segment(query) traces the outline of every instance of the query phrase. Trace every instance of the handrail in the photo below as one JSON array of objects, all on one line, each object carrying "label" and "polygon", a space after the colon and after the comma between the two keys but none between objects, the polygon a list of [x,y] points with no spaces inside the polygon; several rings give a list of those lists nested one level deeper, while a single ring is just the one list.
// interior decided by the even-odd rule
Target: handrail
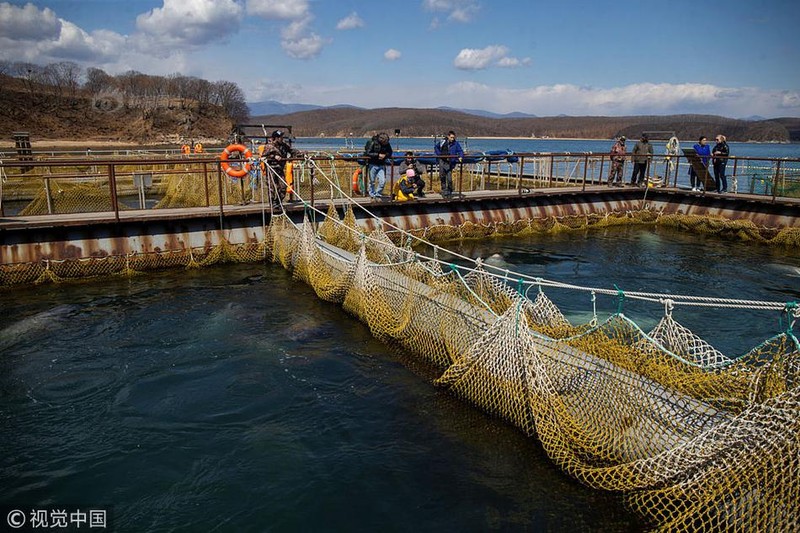
[{"label": "handrail", "polygon": [[[197,176],[196,192],[204,197],[185,207],[207,207],[231,202],[231,197],[241,195],[242,203],[247,203],[246,195],[255,198],[261,173],[245,176],[252,187],[246,191],[243,182],[238,183],[239,192],[225,194],[225,187],[230,178],[220,170],[220,158],[210,153],[189,156],[147,157],[62,158],[39,160],[0,160],[0,166],[5,180],[0,215],[6,216],[16,208],[13,204],[9,209],[5,204],[32,200],[38,186],[44,185],[48,213],[58,214],[59,207],[52,205],[53,193],[50,189],[65,183],[104,184],[117,219],[119,209],[126,209],[125,198],[136,192],[137,182],[131,178],[143,172],[150,174],[156,187],[166,188],[166,179],[178,175]],[[484,160],[477,154],[470,154],[470,163],[461,163],[455,176],[459,192],[501,190],[522,195],[539,188],[573,187],[585,192],[589,186],[606,185],[609,154],[586,152],[509,152],[508,156],[491,154]],[[729,180],[738,181],[738,191],[732,189],[731,194],[748,193],[772,202],[800,197],[800,158],[779,158],[744,156],[729,156]],[[658,178],[657,187],[688,188],[687,156],[682,154],[669,155],[649,154],[649,176]],[[363,154],[314,152],[286,159],[295,162],[308,160],[323,161],[337,165],[349,177],[356,166],[366,164],[366,158]],[[306,187],[306,195],[311,202],[327,198],[328,189],[314,187],[315,178],[299,175],[298,187]],[[436,176],[437,160],[459,156],[436,156],[427,166],[430,186],[438,180]],[[390,191],[396,177],[396,161],[393,157],[386,170],[388,187]],[[149,190],[151,200],[159,200],[154,195],[163,191]],[[631,163],[631,154],[626,154],[625,166]],[[224,216],[225,208],[220,205],[220,216]],[[129,200],[126,208],[134,208]],[[514,161],[504,161],[512,156]]]}]

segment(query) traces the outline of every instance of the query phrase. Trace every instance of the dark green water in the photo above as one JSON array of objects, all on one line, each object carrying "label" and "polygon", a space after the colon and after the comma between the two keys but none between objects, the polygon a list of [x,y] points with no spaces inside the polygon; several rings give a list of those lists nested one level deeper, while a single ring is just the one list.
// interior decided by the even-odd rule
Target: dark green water
[{"label": "dark green water", "polygon": [[[641,528],[616,496],[582,487],[552,465],[535,442],[431,386],[432,372],[370,337],[368,329],[334,305],[319,301],[311,290],[276,265],[236,265],[190,272],[169,272],[138,277],[4,291],[0,329],[0,508],[34,509],[64,506],[107,507],[117,531],[483,531],[622,531]],[[533,274],[576,282],[636,289],[714,292],[719,295],[776,300],[798,299],[800,256],[795,252],[691,238],[677,234],[625,228],[614,231],[532,240],[501,240],[465,245],[460,251],[471,256],[501,254],[504,262]],[[748,348],[776,331],[777,319],[738,312],[733,323],[719,315],[698,319],[731,344]],[[579,316],[590,310],[584,296],[550,295]],[[644,320],[656,320],[658,312],[642,308]]]}]

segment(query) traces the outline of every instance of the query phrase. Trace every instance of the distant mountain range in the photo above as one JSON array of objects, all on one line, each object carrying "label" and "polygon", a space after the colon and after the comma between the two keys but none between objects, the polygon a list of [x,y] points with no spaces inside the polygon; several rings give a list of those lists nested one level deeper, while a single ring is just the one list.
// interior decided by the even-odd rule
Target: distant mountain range
[{"label": "distant mountain range", "polygon": [[[291,125],[295,136],[366,137],[381,132],[392,133],[399,129],[401,136],[422,137],[441,135],[452,129],[460,136],[477,137],[558,138],[609,139],[621,135],[637,140],[643,132],[650,132],[652,139],[666,139],[673,134],[682,139],[696,139],[703,135],[712,141],[715,135],[723,133],[732,141],[783,142],[800,142],[800,118],[792,117],[769,119],[750,117],[745,120],[709,115],[665,115],[601,117],[595,116],[577,117],[573,116],[539,117],[517,113],[502,115],[476,110],[397,108],[364,109],[359,107],[343,105],[327,107],[307,106],[303,110],[285,113],[292,105],[272,102],[272,109],[281,109],[280,113],[261,115],[254,113],[251,120],[257,123],[277,123]],[[251,109],[267,109],[268,101],[251,105]]]},{"label": "distant mountain range", "polygon": [[[332,106],[322,106],[311,104],[286,104],[272,100],[248,103],[251,116],[278,115],[285,115],[300,112],[328,108],[336,109],[347,108],[364,110],[365,108],[344,104],[340,104]],[[536,117],[537,115],[516,112],[501,114],[483,110],[471,109],[460,109],[443,106],[435,109],[450,111],[455,111],[488,118],[527,118]]]}]

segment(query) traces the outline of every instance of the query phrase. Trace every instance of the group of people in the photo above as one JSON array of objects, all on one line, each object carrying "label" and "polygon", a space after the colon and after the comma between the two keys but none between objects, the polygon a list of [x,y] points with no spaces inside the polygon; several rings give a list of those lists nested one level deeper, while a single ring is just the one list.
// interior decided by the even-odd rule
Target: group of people
[{"label": "group of people", "polygon": [[[393,152],[387,133],[380,133],[370,139],[365,145],[364,155],[366,159],[367,193],[373,199],[382,199],[386,180],[386,166],[391,165]],[[438,160],[439,175],[441,186],[441,193],[443,198],[450,198],[454,194],[452,175],[453,171],[464,156],[464,151],[457,139],[455,132],[451,130],[444,139],[438,140],[434,145],[434,150]],[[414,158],[413,152],[408,151],[399,166],[400,177],[393,189],[393,196],[396,200],[403,201],[411,200],[426,196],[424,191],[426,184],[422,177],[425,172],[425,167]]]},{"label": "group of people", "polygon": [[[698,141],[693,147],[699,157],[703,167],[704,173],[708,174],[709,160],[713,168],[715,184],[715,192],[722,193],[727,192],[727,186],[726,167],[730,153],[730,150],[724,135],[720,134],[716,136],[716,143],[713,148],[709,147],[706,136],[701,136]],[[689,169],[690,183],[693,191],[697,191],[702,190],[703,184],[693,166]]]},{"label": "group of people", "polygon": [[[715,182],[715,192],[723,193],[727,192],[727,185],[726,168],[730,151],[725,135],[719,134],[716,138],[716,143],[713,149],[707,144],[707,138],[703,135],[693,147],[699,157],[707,176],[709,163],[712,164]],[[643,187],[647,185],[647,169],[653,154],[653,148],[648,135],[643,133],[631,152],[631,157],[633,164],[633,171],[629,185]],[[620,186],[624,184],[623,174],[626,155],[626,137],[623,135],[618,138],[612,147],[610,153],[611,166],[607,182],[608,186]],[[702,190],[702,180],[695,170],[694,166],[690,166],[689,173],[691,186],[693,191]],[[668,156],[678,155],[669,153],[669,146],[673,144],[672,138],[668,144]]]}]

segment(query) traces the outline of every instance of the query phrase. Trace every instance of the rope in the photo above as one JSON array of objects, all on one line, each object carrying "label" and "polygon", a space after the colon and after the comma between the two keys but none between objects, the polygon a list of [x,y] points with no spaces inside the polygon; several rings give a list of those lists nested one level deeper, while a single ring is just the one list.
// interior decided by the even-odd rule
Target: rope
[{"label": "rope", "polygon": [[[777,311],[785,310],[785,302],[736,299],[655,293],[635,292],[624,292],[624,298],[663,304],[664,300],[671,300],[673,306],[704,307]],[[482,264],[482,272],[499,279],[506,280],[512,275],[525,283],[562,289],[592,292],[592,293],[619,297],[621,290],[617,287],[611,289],[583,286],[539,278],[501,268],[488,264]],[[307,156],[306,160],[318,169],[320,173],[348,202],[361,210],[371,218],[413,240],[431,247],[436,251],[440,247],[382,219],[349,195],[336,184],[331,181],[325,172],[314,160]],[[451,250],[446,251],[454,257],[477,265],[477,260],[463,255]],[[445,265],[451,264],[439,259],[434,252],[434,258],[420,254],[419,257]],[[468,272],[476,272],[476,269],[465,266],[457,267]],[[309,207],[323,216],[328,216],[316,207]],[[338,219],[333,222],[352,231]],[[378,240],[365,235],[364,238],[383,244]],[[498,271],[504,275],[496,274],[491,271]]]}]

